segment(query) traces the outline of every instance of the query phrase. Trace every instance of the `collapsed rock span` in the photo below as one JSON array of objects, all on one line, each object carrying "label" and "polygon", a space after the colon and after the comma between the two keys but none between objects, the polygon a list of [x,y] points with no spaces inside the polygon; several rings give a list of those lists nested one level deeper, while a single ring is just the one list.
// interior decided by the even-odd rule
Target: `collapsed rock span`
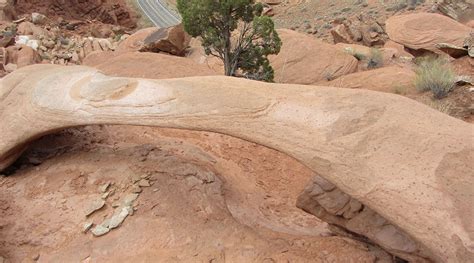
[{"label": "collapsed rock span", "polygon": [[309,86],[269,84],[227,77],[203,77],[168,80],[154,80],[108,77],[94,69],[86,67],[64,67],[49,65],[36,65],[17,70],[0,81],[0,170],[4,169],[16,159],[31,141],[41,136],[67,127],[96,124],[121,124],[168,127],[217,132],[237,137],[276,149],[294,157],[320,175],[303,190],[297,206],[328,221],[365,237],[394,254],[412,261],[466,262],[474,256],[474,227],[473,222],[474,178],[472,174],[474,153],[471,125],[444,115],[404,97],[368,91]]}]

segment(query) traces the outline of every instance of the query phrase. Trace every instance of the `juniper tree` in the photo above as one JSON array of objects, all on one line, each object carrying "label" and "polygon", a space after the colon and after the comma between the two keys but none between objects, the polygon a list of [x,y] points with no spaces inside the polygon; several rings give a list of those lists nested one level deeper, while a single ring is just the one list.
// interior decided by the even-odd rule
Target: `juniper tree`
[{"label": "juniper tree", "polygon": [[268,59],[268,55],[280,53],[281,41],[274,27],[274,24],[270,17],[262,15],[263,9],[263,5],[252,0],[177,0],[177,7],[183,19],[183,24],[186,31],[193,37],[201,37],[203,46],[206,54],[214,56],[222,60],[224,64],[225,71],[225,75],[232,76],[240,74],[252,79],[257,79],[267,81],[273,81],[274,72]]}]

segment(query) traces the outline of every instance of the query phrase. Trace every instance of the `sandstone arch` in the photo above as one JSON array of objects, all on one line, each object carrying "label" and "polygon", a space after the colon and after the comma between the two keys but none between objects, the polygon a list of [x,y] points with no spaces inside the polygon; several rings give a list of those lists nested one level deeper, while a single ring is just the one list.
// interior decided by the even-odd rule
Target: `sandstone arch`
[{"label": "sandstone arch", "polygon": [[[351,90],[334,88],[268,84],[226,77],[206,77],[165,80],[153,80],[107,77],[94,69],[86,67],[62,67],[50,65],[35,65],[17,71],[1,80],[0,92],[0,170],[8,166],[21,152],[28,142],[40,136],[66,127],[94,124],[124,124],[157,126],[218,132],[252,141],[278,150],[294,157],[322,176],[327,182],[315,179],[302,194],[300,205],[309,212],[316,213],[330,221],[333,216],[337,224],[347,227],[340,214],[342,208],[330,211],[319,198],[336,189],[349,196],[347,203],[357,201],[370,210],[359,209],[354,212],[365,211],[383,219],[382,232],[373,232],[373,224],[356,230],[392,253],[414,261],[426,260],[463,262],[473,257],[473,211],[474,189],[468,186],[474,182],[472,173],[474,148],[471,125],[444,115],[403,97],[361,90]],[[383,243],[385,239],[393,242],[395,236],[411,244],[406,247]],[[324,210],[315,207],[319,201]]]}]

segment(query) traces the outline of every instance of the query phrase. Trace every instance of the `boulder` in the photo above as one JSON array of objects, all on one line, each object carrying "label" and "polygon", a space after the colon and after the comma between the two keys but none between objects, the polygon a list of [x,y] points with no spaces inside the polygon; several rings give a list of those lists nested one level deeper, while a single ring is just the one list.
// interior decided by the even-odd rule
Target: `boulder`
[{"label": "boulder", "polygon": [[354,43],[354,42],[351,37],[347,31],[346,27],[344,25],[340,24],[330,30],[333,40],[335,44],[340,43]]},{"label": "boulder", "polygon": [[464,40],[469,34],[471,30],[470,28],[454,20],[442,15],[431,13],[411,13],[413,14],[402,15],[390,17],[386,22],[386,31],[390,39],[413,50],[425,50],[433,52],[439,52],[435,45],[437,44],[444,43],[457,46],[462,46]]},{"label": "boulder", "polygon": [[33,10],[43,14],[53,14],[56,16],[61,17],[67,20],[74,20],[72,19],[87,21],[95,20],[107,24],[114,24],[124,26],[128,28],[135,28],[137,25],[137,15],[128,5],[125,1],[84,0],[33,0],[28,0],[24,1],[14,1],[16,10],[20,13],[29,13]]},{"label": "boulder", "polygon": [[13,34],[2,34],[0,37],[0,47],[6,47],[13,44],[15,42],[15,38]]},{"label": "boulder", "polygon": [[15,2],[12,0],[0,0],[0,21],[11,21],[15,19],[16,17]]},{"label": "boulder", "polygon": [[474,76],[474,59],[468,56],[467,56],[456,59],[450,63],[457,75],[463,75]]},{"label": "boulder", "polygon": [[380,23],[370,16],[361,14],[357,16],[347,19],[346,19],[339,24],[334,27],[331,31],[333,37],[334,43],[358,43],[363,44],[367,46],[382,45],[385,43],[387,37],[383,28]]},{"label": "boulder", "polygon": [[96,52],[86,57],[82,64],[92,66],[109,75],[116,76],[138,77],[153,76],[156,78],[173,78],[195,76],[215,75],[215,72],[203,65],[198,64],[189,59],[165,54],[155,53],[129,52]]},{"label": "boulder", "polygon": [[459,58],[468,55],[468,49],[463,47],[453,45],[445,43],[440,43],[435,45],[436,47],[437,48],[447,54],[454,58]]},{"label": "boulder", "polygon": [[390,93],[407,94],[415,94],[416,90],[414,86],[415,72],[409,69],[396,66],[391,66],[349,74],[338,78],[330,82],[320,83],[324,85],[342,88],[363,89]]},{"label": "boulder", "polygon": [[32,13],[31,17],[32,19],[33,24],[37,25],[41,25],[45,23],[47,18],[45,15],[38,13]]},{"label": "boulder", "polygon": [[397,57],[402,58],[409,60],[415,59],[414,58],[414,56],[408,52],[406,51],[404,46],[391,40],[389,40],[384,44],[384,48],[388,49],[386,48],[395,49],[397,52]]},{"label": "boulder", "polygon": [[18,25],[17,32],[18,35],[30,35],[39,37],[40,36],[47,35],[47,33],[45,30],[38,26],[30,22],[23,22]]},{"label": "boulder", "polygon": [[7,56],[7,60],[5,64],[15,64],[17,68],[19,68],[38,63],[42,60],[41,59],[36,51],[32,48],[28,46],[24,45],[20,45],[18,46],[11,46],[7,48],[6,49]]},{"label": "boulder", "polygon": [[146,52],[164,52],[175,55],[182,56],[185,52],[189,45],[191,38],[184,30],[183,24],[181,24],[167,28],[161,28],[153,32],[145,38],[143,47],[139,51]]},{"label": "boulder", "polygon": [[275,71],[275,81],[281,83],[308,84],[314,84],[324,80],[331,80],[356,71],[358,63],[356,59],[351,55],[330,44],[325,43],[319,40],[301,33],[285,29],[279,29],[278,33],[282,41],[282,47],[280,53],[269,57],[271,64]]},{"label": "boulder", "polygon": [[[473,215],[474,185],[474,146],[472,142],[472,125],[446,115],[410,99],[385,93],[360,90],[298,85],[279,85],[228,77],[201,77],[161,80],[108,77],[96,69],[80,66],[36,65],[20,69],[0,80],[0,169],[2,170],[14,161],[33,139],[71,126],[110,124],[154,126],[215,132],[241,138],[276,150],[293,157],[327,181],[323,184],[320,179],[308,182],[307,190],[302,189],[300,206],[311,213],[331,215],[343,225],[348,221],[347,229],[359,234],[359,238],[369,240],[402,258],[416,262],[468,262],[473,258],[474,230]],[[235,185],[223,183],[223,188],[231,188]],[[323,207],[313,212],[310,207]]]},{"label": "boulder", "polygon": [[148,28],[145,28],[138,31],[128,37],[120,43],[117,50],[120,51],[138,51],[143,48],[145,39],[152,33],[158,30],[158,28],[156,27],[152,27]]},{"label": "boulder", "polygon": [[96,24],[92,26],[90,30],[91,35],[96,38],[108,38],[113,36],[114,34],[113,29],[112,31],[113,26],[112,25],[102,24]]},{"label": "boulder", "polygon": [[316,175],[299,197],[297,201],[297,206],[302,209],[333,225],[357,234],[365,236],[392,254],[398,256],[411,262],[427,262],[424,258],[426,255],[422,248],[412,240],[412,238],[374,211],[335,187],[329,190],[322,187],[321,182],[328,183],[324,178]]}]

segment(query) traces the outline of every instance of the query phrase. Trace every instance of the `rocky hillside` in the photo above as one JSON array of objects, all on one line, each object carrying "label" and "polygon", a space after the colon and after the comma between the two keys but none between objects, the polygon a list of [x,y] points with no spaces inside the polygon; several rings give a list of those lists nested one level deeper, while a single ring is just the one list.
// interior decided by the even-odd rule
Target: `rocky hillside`
[{"label": "rocky hillside", "polygon": [[70,0],[66,1],[58,0],[17,0],[15,4],[15,8],[18,15],[26,14],[30,14],[33,12],[41,13],[53,19],[58,18],[69,20],[73,19],[78,20],[96,20],[106,24],[114,24],[130,28],[134,28],[136,25],[136,15],[126,4],[124,0]]}]

